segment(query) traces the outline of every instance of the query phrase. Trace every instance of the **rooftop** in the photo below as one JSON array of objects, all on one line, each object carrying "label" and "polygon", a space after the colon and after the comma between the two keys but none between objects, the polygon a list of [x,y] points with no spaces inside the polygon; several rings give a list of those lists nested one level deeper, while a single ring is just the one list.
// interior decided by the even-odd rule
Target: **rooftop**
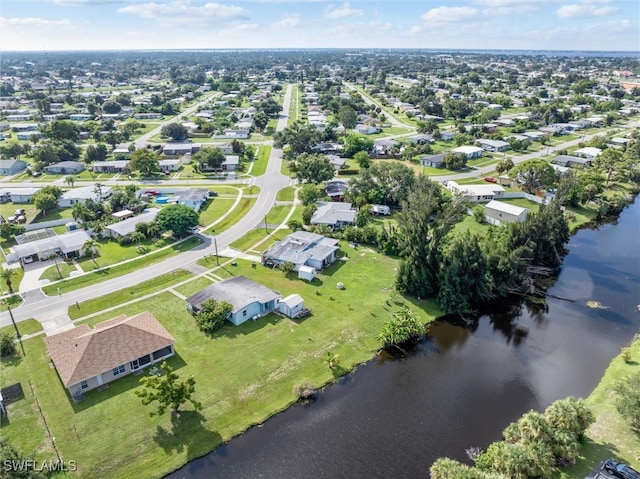
[{"label": "rooftop", "polygon": [[278,299],[281,295],[271,290],[265,286],[255,282],[243,276],[238,276],[214,284],[202,290],[187,298],[186,302],[199,308],[206,301],[210,299],[215,299],[218,301],[229,301],[233,306],[233,313],[237,313],[248,305],[254,302],[264,303]]}]

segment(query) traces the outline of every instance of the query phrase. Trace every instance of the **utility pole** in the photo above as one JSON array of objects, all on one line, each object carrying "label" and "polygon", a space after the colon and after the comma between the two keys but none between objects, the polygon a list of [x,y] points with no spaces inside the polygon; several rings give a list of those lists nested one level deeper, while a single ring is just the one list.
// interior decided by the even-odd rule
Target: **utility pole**
[{"label": "utility pole", "polygon": [[264,216],[265,231],[268,235],[269,232],[268,231],[267,219],[267,215],[266,212]]},{"label": "utility pole", "polygon": [[218,253],[217,240],[214,236],[214,243],[216,258],[217,265],[220,266]]},{"label": "utility pole", "polygon": [[24,354],[24,347],[22,341],[21,336],[14,318],[12,311],[10,307],[7,299],[5,299],[5,303],[7,307],[10,317],[12,323],[16,332],[16,334],[17,338],[20,343],[23,354]]}]

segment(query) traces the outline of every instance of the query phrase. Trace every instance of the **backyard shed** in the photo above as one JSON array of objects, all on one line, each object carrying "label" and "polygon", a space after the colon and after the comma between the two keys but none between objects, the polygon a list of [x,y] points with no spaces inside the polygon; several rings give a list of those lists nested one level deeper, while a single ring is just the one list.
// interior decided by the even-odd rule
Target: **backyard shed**
[{"label": "backyard shed", "polygon": [[303,309],[304,305],[304,301],[302,297],[298,294],[292,294],[278,301],[278,311],[283,314],[290,318],[294,318]]},{"label": "backyard shed", "polygon": [[312,281],[315,277],[316,273],[316,269],[313,267],[309,266],[301,265],[298,270],[298,278],[303,279],[308,281]]}]

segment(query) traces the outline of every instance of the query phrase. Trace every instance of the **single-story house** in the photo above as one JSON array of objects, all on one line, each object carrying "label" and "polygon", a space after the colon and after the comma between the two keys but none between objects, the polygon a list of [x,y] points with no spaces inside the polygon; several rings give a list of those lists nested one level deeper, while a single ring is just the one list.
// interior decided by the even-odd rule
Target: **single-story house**
[{"label": "single-story house", "polygon": [[235,123],[235,125],[236,129],[241,130],[248,130],[253,127],[254,122],[253,118],[244,118],[239,120]]},{"label": "single-story house", "polygon": [[223,138],[244,139],[248,139],[250,136],[250,131],[247,129],[226,129],[221,132],[214,133],[213,138]]},{"label": "single-story house", "polygon": [[527,208],[522,207],[508,203],[492,200],[485,207],[485,214],[487,222],[494,224],[498,224],[510,222],[523,222],[526,218],[529,211]]},{"label": "single-story house", "polygon": [[419,134],[408,138],[409,141],[413,144],[426,144],[433,143],[435,140],[432,135],[428,134]]},{"label": "single-story house", "polygon": [[99,161],[95,162],[91,165],[94,172],[99,173],[121,173],[129,171],[129,160],[113,160],[111,161]]},{"label": "single-story house", "polygon": [[235,172],[239,166],[240,160],[238,155],[225,155],[225,159],[219,168],[212,168],[205,164],[201,165],[201,172],[216,171],[224,171]]},{"label": "single-story house", "polygon": [[16,174],[23,170],[27,168],[28,164],[25,161],[17,159],[0,159],[0,175],[11,175]]},{"label": "single-story house", "polygon": [[202,308],[202,304],[208,300],[227,301],[233,305],[233,309],[227,319],[235,325],[239,325],[250,319],[263,316],[275,310],[281,295],[260,284],[250,280],[243,276],[237,276],[232,278],[215,283],[187,298],[186,303],[188,310],[193,313],[198,313]]},{"label": "single-story house", "polygon": [[294,318],[303,309],[304,305],[304,301],[302,297],[298,294],[292,294],[288,296],[279,300],[278,303],[278,311],[286,316],[290,318]]},{"label": "single-story house", "polygon": [[174,355],[175,339],[151,313],[145,311],[129,318],[124,315],[99,323],[92,329],[86,323],[69,330],[43,338],[49,355],[64,386],[74,398],[83,393],[100,387],[124,376]]},{"label": "single-story house", "polygon": [[544,137],[546,134],[540,131],[533,131],[529,132],[523,132],[522,135],[523,136],[532,141],[540,141],[542,137]]},{"label": "single-story house", "polygon": [[294,269],[299,271],[300,267],[307,266],[320,270],[329,265],[336,259],[336,253],[339,249],[337,239],[329,238],[314,233],[303,231],[297,231],[287,236],[263,253],[261,259],[263,263],[268,264],[270,263],[276,266],[285,262],[289,262],[294,264]]},{"label": "single-story house", "polygon": [[135,113],[134,116],[135,119],[160,119],[162,115],[161,114],[161,113],[152,112],[148,112],[146,113]]},{"label": "single-story house", "polygon": [[358,124],[354,127],[353,132],[366,135],[378,133],[379,129],[377,127],[370,125]]},{"label": "single-story house", "polygon": [[102,202],[112,194],[112,188],[107,186],[102,186],[101,190],[99,193],[94,186],[87,186],[69,190],[63,193],[61,197],[58,200],[58,207],[69,207],[78,203],[84,203],[90,199],[96,202]]},{"label": "single-story house", "polygon": [[574,151],[575,155],[583,157],[589,160],[593,160],[602,153],[602,150],[598,148],[594,147],[585,147]]},{"label": "single-story house", "polygon": [[119,146],[115,148],[112,152],[113,157],[124,157],[128,158],[130,157],[132,152],[130,151],[128,146],[124,145],[123,146]]},{"label": "single-story house", "polygon": [[80,229],[68,232],[60,235],[56,235],[48,232],[41,235],[41,232],[49,230],[37,230],[28,232],[21,236],[27,238],[42,238],[31,240],[27,239],[25,242],[19,241],[19,243],[11,248],[11,252],[6,256],[7,262],[21,261],[23,263],[35,260],[47,260],[49,256],[53,253],[66,258],[78,257],[83,255],[85,242],[91,239],[89,235],[85,230]]},{"label": "single-story house", "polygon": [[180,169],[181,164],[181,160],[177,159],[162,159],[158,161],[159,168],[163,171],[176,171]]},{"label": "single-story house", "polygon": [[334,230],[345,226],[355,224],[356,210],[352,207],[351,203],[335,202],[318,202],[316,211],[314,213],[311,219],[311,225],[326,225]]},{"label": "single-story house", "polygon": [[626,138],[615,137],[610,140],[611,144],[618,146],[625,146],[629,143],[630,139]]},{"label": "single-story house", "polygon": [[510,147],[509,143],[504,141],[499,140],[483,139],[475,140],[480,146],[483,150],[493,152],[502,152],[508,150]]},{"label": "single-story house", "polygon": [[126,209],[125,209],[111,213],[111,217],[119,221],[122,221],[135,216],[134,212],[130,210]]},{"label": "single-story house", "polygon": [[231,143],[226,142],[224,143],[215,144],[215,147],[219,148],[222,152],[222,153],[226,155],[230,155],[234,153],[233,146]]},{"label": "single-story house", "polygon": [[163,146],[162,151],[163,155],[182,155],[195,153],[201,149],[202,145],[198,143],[186,143],[168,143]]},{"label": "single-story house", "polygon": [[340,157],[336,155],[328,154],[330,155],[326,155],[326,156],[329,161],[331,165],[335,170],[339,170],[345,168],[346,164],[346,159]]},{"label": "single-story house", "polygon": [[76,174],[82,172],[84,169],[84,164],[80,162],[76,161],[62,161],[57,163],[43,167],[48,174]]},{"label": "single-story house", "polygon": [[16,188],[12,187],[0,190],[0,197],[5,201],[9,200],[13,203],[27,203],[31,201],[32,197],[36,192],[40,190],[40,187],[30,188]]},{"label": "single-story house", "polygon": [[93,120],[95,116],[88,114],[81,114],[75,113],[77,114],[73,114],[69,115],[69,119],[73,121],[84,121]]},{"label": "single-story house", "polygon": [[506,189],[497,184],[474,184],[460,185],[454,181],[448,181],[447,188],[455,195],[460,195],[464,201],[473,202],[488,202],[497,198],[502,198]]},{"label": "single-story house", "polygon": [[149,208],[137,216],[129,217],[116,223],[106,226],[103,236],[109,236],[115,238],[123,238],[128,236],[135,231],[135,228],[138,223],[148,223],[153,222],[160,209],[158,208]]},{"label": "single-story house", "polygon": [[334,201],[340,201],[344,199],[345,194],[349,187],[348,181],[337,179],[334,180],[329,180],[326,185],[325,190],[326,195]]},{"label": "single-story house", "polygon": [[592,160],[590,159],[575,156],[565,155],[557,155],[552,161],[553,164],[558,165],[563,167],[584,166],[592,166]]},{"label": "single-story house", "polygon": [[17,132],[15,137],[19,140],[27,141],[31,141],[33,137],[35,137],[39,138],[42,136],[40,131],[36,130],[32,130],[32,131],[21,132]]},{"label": "single-story house", "polygon": [[209,198],[208,194],[209,190],[201,188],[189,189],[175,192],[170,200],[172,202],[188,206],[192,208],[197,212],[201,207]]},{"label": "single-story house", "polygon": [[421,165],[436,168],[440,168],[443,166],[442,163],[446,153],[440,153],[433,155],[420,155],[419,160]]},{"label": "single-story house", "polygon": [[398,145],[398,141],[391,139],[379,139],[374,141],[373,152],[377,154],[388,154],[394,147]]},{"label": "single-story house", "polygon": [[456,133],[452,131],[444,131],[440,133],[440,139],[444,141],[450,141],[454,138]]},{"label": "single-story house", "polygon": [[312,151],[321,153],[329,155],[330,154],[336,154],[340,153],[343,149],[342,145],[338,143],[326,142],[322,143],[318,143],[312,147]]},{"label": "single-story house", "polygon": [[7,115],[6,117],[7,121],[11,122],[16,121],[31,121],[33,117],[31,114],[27,113],[21,113],[19,114],[15,114]]},{"label": "single-story house", "polygon": [[466,155],[467,159],[471,159],[481,157],[483,152],[483,148],[467,145],[463,145],[465,146],[460,146],[451,150],[451,152],[456,154],[460,153]]}]

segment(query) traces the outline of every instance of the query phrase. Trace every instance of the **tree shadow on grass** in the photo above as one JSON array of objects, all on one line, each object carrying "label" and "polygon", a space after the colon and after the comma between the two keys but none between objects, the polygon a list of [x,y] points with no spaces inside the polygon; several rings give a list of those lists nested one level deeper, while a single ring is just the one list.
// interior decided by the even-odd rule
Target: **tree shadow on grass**
[{"label": "tree shadow on grass", "polygon": [[[101,391],[95,389],[85,392],[81,400],[75,400],[66,388],[65,391],[68,399],[75,413],[83,411],[103,401],[118,400],[117,397],[122,393],[140,386],[140,380],[144,375],[148,375],[151,365],[141,370],[141,374],[129,374],[114,381],[107,383],[109,387]],[[167,359],[167,362],[176,372],[187,364],[177,353]],[[64,387],[61,382],[60,387]]]},{"label": "tree shadow on grass", "polygon": [[188,460],[194,459],[203,455],[204,452],[212,450],[222,443],[222,437],[218,432],[209,430],[204,426],[205,420],[204,416],[198,411],[181,411],[171,417],[171,426],[168,428],[158,425],[154,436],[154,440],[167,454],[174,453],[181,453],[186,450]]},{"label": "tree shadow on grass", "polygon": [[614,458],[618,459],[618,449],[615,445],[608,443],[598,443],[587,437],[581,442],[580,455],[581,455],[576,464],[567,468],[563,468],[560,470],[570,477],[589,477],[599,471],[603,460],[610,458]]}]

